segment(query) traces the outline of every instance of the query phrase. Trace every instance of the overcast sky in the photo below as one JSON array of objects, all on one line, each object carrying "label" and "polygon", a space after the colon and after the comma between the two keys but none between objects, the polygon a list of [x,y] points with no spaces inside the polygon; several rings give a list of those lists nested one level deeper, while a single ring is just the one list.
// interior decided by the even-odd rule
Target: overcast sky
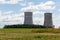
[{"label": "overcast sky", "polygon": [[51,12],[53,15],[53,23],[56,27],[60,26],[60,0],[0,0],[0,28],[4,28],[2,27],[7,24],[7,25],[16,24],[23,24],[24,22],[24,12],[26,11],[27,12],[28,11],[33,12],[33,23],[36,24],[43,25],[44,21],[44,13],[47,12]]}]

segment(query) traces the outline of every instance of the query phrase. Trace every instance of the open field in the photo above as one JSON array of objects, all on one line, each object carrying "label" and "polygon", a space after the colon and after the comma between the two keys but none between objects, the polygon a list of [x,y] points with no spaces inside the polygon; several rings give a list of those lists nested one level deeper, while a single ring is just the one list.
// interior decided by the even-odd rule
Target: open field
[{"label": "open field", "polygon": [[[30,28],[9,28],[7,29],[0,29],[0,40],[60,40],[60,29],[43,29],[39,28],[41,29],[37,28],[36,29]],[[47,32],[47,30],[48,30],[48,31]]]}]

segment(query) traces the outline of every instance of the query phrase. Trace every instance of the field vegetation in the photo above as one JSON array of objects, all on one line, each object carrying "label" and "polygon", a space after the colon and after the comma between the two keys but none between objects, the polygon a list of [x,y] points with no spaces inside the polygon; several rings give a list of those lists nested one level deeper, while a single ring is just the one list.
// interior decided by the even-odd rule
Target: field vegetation
[{"label": "field vegetation", "polygon": [[46,28],[6,28],[4,29],[0,29],[0,40],[60,40],[60,29],[56,29]]}]

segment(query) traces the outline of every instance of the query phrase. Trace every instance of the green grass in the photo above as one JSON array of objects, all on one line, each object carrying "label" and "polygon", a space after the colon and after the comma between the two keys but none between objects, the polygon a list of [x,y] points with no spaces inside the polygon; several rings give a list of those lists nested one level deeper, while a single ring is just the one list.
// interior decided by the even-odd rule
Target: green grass
[{"label": "green grass", "polygon": [[56,29],[50,28],[46,28],[44,29],[36,29],[32,30],[32,32],[39,33],[60,33],[60,29]]},{"label": "green grass", "polygon": [[[33,29],[33,28],[8,28],[8,29],[0,29],[0,40],[60,40],[60,29],[47,29],[47,28],[46,29],[43,29],[41,28],[39,29],[39,28]],[[54,31],[51,31],[54,30]],[[47,30],[49,30],[47,31]],[[42,30],[43,30],[43,31]],[[41,32],[42,31],[42,32]]]}]

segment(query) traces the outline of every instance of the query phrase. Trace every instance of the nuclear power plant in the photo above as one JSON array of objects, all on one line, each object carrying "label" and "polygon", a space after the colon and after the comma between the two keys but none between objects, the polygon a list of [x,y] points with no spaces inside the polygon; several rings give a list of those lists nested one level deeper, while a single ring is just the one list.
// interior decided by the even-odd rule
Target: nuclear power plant
[{"label": "nuclear power plant", "polygon": [[52,13],[45,13],[44,16],[44,26],[49,27],[47,28],[52,28],[53,26],[52,17]]},{"label": "nuclear power plant", "polygon": [[[35,25],[33,24],[33,20],[32,15],[33,17],[32,12],[24,12],[24,24],[22,25],[7,25],[3,28],[10,28],[8,27],[13,28],[11,27],[19,28],[17,27],[22,28],[28,28],[26,27],[33,28],[54,28],[53,22],[52,19],[52,13],[44,13],[44,24],[42,25]],[[38,20],[37,19],[37,21],[38,21]],[[26,25],[25,26],[25,24],[26,24]]]},{"label": "nuclear power plant", "polygon": [[24,15],[24,24],[27,24],[32,25],[33,23],[32,16],[32,12],[25,12]]},{"label": "nuclear power plant", "polygon": [[[52,13],[44,13],[44,26],[50,28],[54,27],[53,26],[52,15]],[[33,24],[32,16],[32,12],[25,12],[24,15],[25,15],[24,18],[24,24],[29,24],[29,25]],[[37,19],[37,21],[38,21],[38,20]]]}]

